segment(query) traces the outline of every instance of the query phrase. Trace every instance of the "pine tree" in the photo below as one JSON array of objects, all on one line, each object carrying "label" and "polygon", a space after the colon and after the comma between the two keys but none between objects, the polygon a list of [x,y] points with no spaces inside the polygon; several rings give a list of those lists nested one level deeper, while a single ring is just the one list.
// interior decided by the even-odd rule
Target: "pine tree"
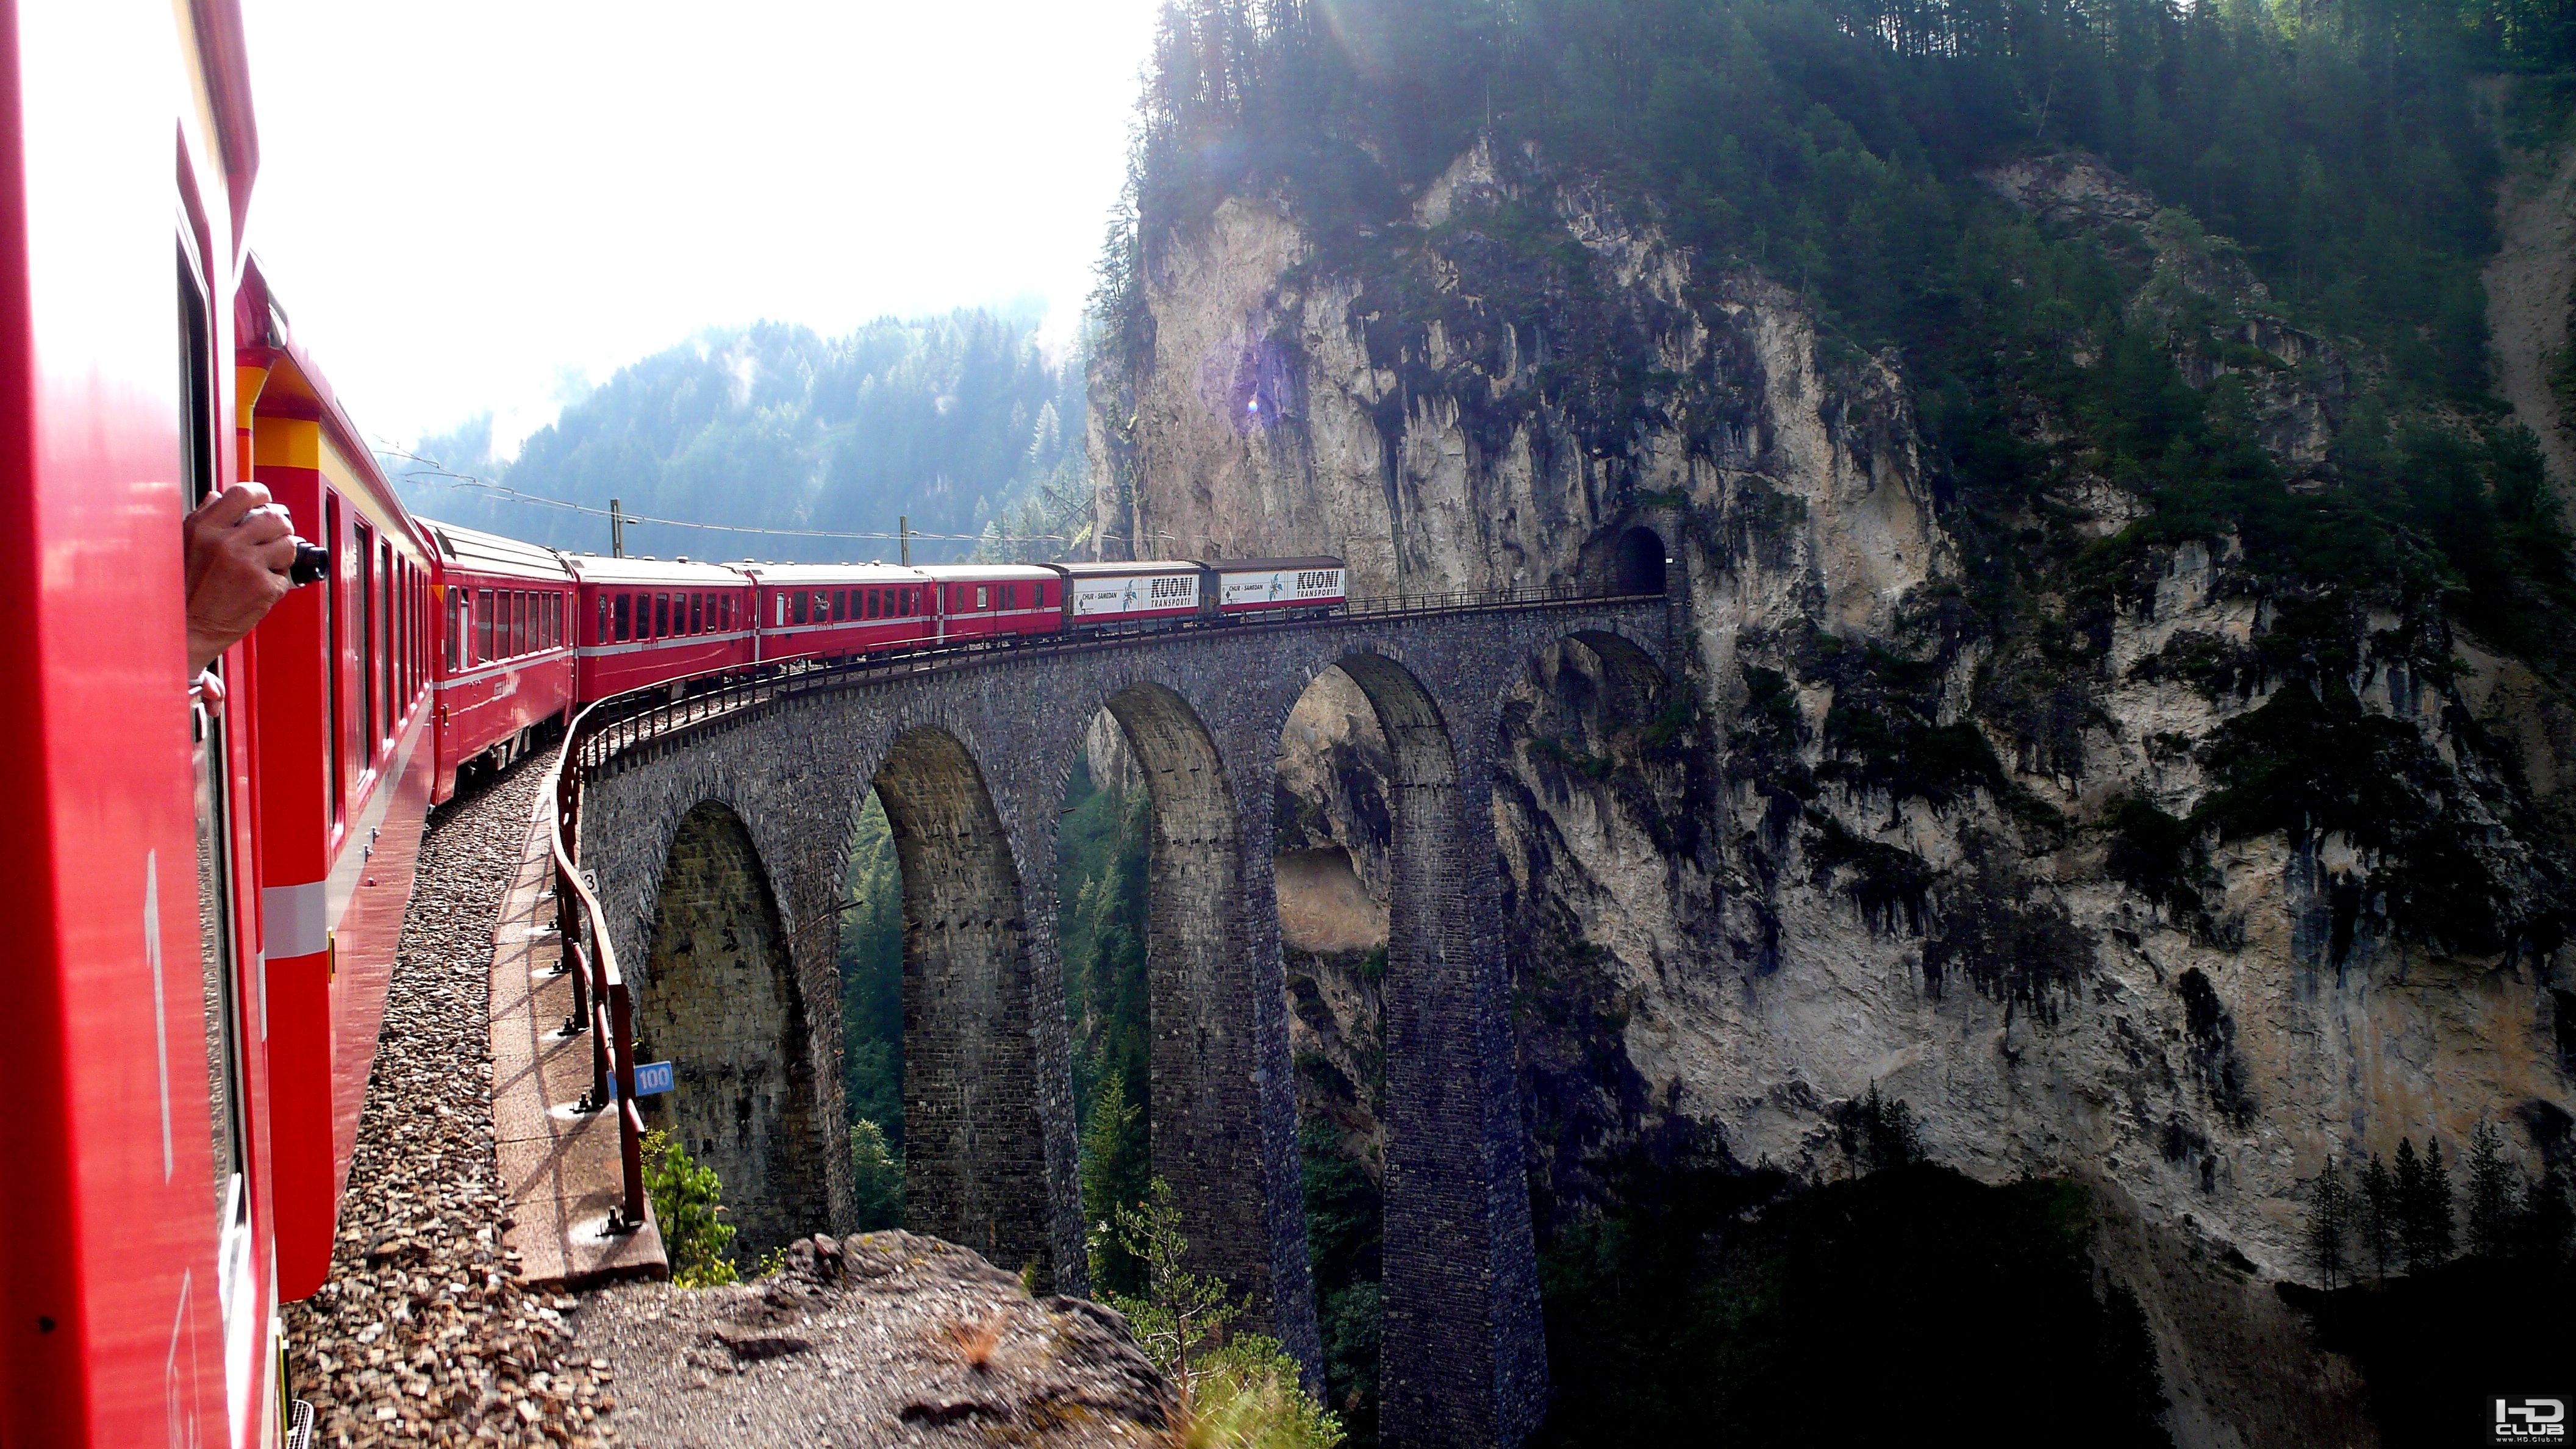
[{"label": "pine tree", "polygon": [[2305,1251],[2324,1288],[2336,1288],[2338,1278],[2347,1276],[2346,1242],[2350,1232],[2351,1196],[2335,1160],[2330,1154],[2312,1186],[2305,1235]]},{"label": "pine tree", "polygon": [[2417,1218],[2422,1257],[2409,1264],[2416,1269],[2438,1266],[2450,1260],[2456,1253],[2453,1189],[2439,1140],[2429,1138],[2421,1182],[2421,1193]]},{"label": "pine tree", "polygon": [[2518,1170],[2503,1152],[2501,1135],[2493,1125],[2481,1120],[2473,1130],[2467,1166],[2467,1247],[2472,1256],[2501,1258],[2510,1252],[2522,1193]]},{"label": "pine tree", "polygon": [[2359,1220],[2362,1255],[2372,1266],[2375,1277],[2385,1279],[2390,1260],[2397,1248],[2399,1211],[2397,1184],[2380,1156],[2375,1152],[2361,1175],[2361,1209]]},{"label": "pine tree", "polygon": [[2523,1254],[2537,1262],[2548,1265],[2564,1262],[2576,1248],[2576,1200],[2572,1200],[2564,1170],[2552,1162],[2527,1186],[2520,1227]]}]

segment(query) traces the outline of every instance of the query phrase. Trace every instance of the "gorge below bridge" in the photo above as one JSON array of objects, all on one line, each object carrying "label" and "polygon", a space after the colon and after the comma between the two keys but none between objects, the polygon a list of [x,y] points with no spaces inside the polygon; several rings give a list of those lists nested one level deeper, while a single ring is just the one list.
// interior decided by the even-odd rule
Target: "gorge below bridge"
[{"label": "gorge below bridge", "polygon": [[1310,1272],[1273,852],[1275,760],[1290,713],[1315,677],[1338,665],[1370,700],[1394,757],[1386,1032],[1382,1420],[1390,1444],[1517,1443],[1544,1412],[1547,1374],[1519,1105],[1493,806],[1503,701],[1549,647],[1572,638],[1670,677],[1686,593],[1676,575],[1661,593],[1405,601],[1328,617],[1101,638],[811,672],[719,708],[675,701],[585,743],[579,847],[634,991],[638,1052],[678,1063],[679,1085],[655,1115],[723,1179],[730,1215],[754,1251],[854,1217],[841,1073],[839,930],[855,824],[871,789],[889,820],[902,874],[906,1227],[956,1241],[1067,1293],[1088,1290],[1063,968],[1055,939],[1057,817],[1087,729],[1104,708],[1121,724],[1150,794],[1148,913],[1152,1173],[1173,1185],[1193,1268],[1218,1275],[1312,1372],[1322,1359]]}]

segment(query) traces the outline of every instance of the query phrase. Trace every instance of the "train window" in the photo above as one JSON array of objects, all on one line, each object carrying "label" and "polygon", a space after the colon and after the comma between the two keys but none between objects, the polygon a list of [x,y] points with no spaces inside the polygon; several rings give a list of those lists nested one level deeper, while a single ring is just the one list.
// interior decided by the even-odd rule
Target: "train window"
[{"label": "train window", "polygon": [[806,624],[809,619],[809,595],[804,591],[795,591],[793,598],[793,619],[796,624]]},{"label": "train window", "polygon": [[696,634],[704,632],[704,594],[692,593],[689,597],[689,633]]},{"label": "train window", "polygon": [[990,607],[988,587],[978,586],[975,590],[975,606],[978,611],[989,609]]},{"label": "train window", "polygon": [[385,625],[378,668],[384,696],[384,734],[391,737],[399,714],[399,697],[396,685],[397,632],[395,622],[397,592],[394,559],[389,540],[379,543],[379,574],[385,585],[383,614]]},{"label": "train window", "polygon": [[605,594],[598,596],[596,628],[591,643],[595,645],[609,643],[612,637],[612,605],[609,597]]},{"label": "train window", "polygon": [[359,695],[359,740],[370,747],[378,737],[375,680],[376,659],[381,646],[377,621],[375,547],[372,530],[362,523],[356,527],[357,587],[358,598],[355,637],[351,640],[355,654]]},{"label": "train window", "polygon": [[495,594],[491,589],[478,590],[475,605],[475,664],[487,663],[495,658]]},{"label": "train window", "polygon": [[659,593],[654,596],[654,608],[653,631],[650,637],[658,639],[668,637],[670,633],[670,596],[666,593]]},{"label": "train window", "polygon": [[399,562],[403,587],[400,595],[402,648],[400,654],[404,697],[408,699],[416,691],[417,683],[415,655],[418,637],[418,618],[415,571],[409,560],[405,559]]},{"label": "train window", "polygon": [[850,592],[846,590],[833,590],[830,595],[830,621],[836,623],[845,622],[853,616],[850,607]]},{"label": "train window", "polygon": [[724,632],[732,632],[735,601],[731,594],[719,595],[720,618],[719,629]]},{"label": "train window", "polygon": [[613,617],[614,641],[625,642],[631,639],[631,597],[624,593],[614,595],[614,613]]}]

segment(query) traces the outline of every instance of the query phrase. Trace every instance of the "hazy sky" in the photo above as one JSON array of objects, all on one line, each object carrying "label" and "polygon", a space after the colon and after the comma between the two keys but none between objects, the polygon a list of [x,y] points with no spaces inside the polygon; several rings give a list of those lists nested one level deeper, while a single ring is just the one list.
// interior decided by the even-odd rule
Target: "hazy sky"
[{"label": "hazy sky", "polygon": [[1056,306],[1054,332],[1068,333],[1123,174],[1127,124],[1152,26],[1155,0],[739,0],[723,5],[636,0],[245,0],[262,155],[250,238],[295,326],[362,429],[400,444],[493,409],[508,443],[547,420],[566,376],[595,380],[704,326],[775,318],[838,333],[872,317],[1040,294]]}]

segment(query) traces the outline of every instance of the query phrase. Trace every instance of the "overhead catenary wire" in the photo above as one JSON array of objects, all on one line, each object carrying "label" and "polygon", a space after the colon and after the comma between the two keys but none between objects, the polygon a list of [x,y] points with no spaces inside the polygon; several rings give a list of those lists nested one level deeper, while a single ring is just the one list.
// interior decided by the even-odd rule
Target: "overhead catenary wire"
[{"label": "overhead catenary wire", "polygon": [[[919,541],[971,543],[1044,543],[1067,544],[1095,540],[1128,543],[1140,541],[1136,536],[1108,534],[1009,534],[994,532],[951,534],[911,530],[907,533],[797,528],[777,528],[665,518],[593,506],[519,490],[506,484],[450,469],[438,461],[392,446],[379,439],[374,444],[379,455],[419,465],[402,473],[401,479],[452,488],[478,490],[500,499],[601,518],[622,518],[623,523],[695,529],[705,531],[779,537],[879,541],[893,541],[907,537]],[[1146,537],[1146,541],[1171,540],[1175,535],[1160,530]]]}]

